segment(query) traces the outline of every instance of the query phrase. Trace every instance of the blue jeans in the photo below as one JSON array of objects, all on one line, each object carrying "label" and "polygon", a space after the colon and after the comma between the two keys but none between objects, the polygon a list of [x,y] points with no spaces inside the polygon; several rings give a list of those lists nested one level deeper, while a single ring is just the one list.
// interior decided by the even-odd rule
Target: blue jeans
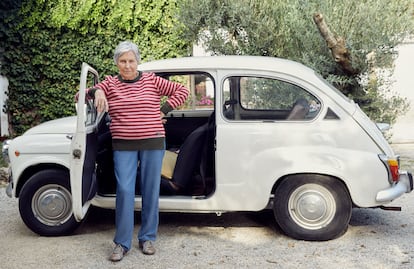
[{"label": "blue jeans", "polygon": [[161,174],[162,161],[165,150],[142,150],[140,151],[114,151],[113,153],[116,181],[117,179],[116,204],[116,231],[114,239],[114,244],[121,244],[127,251],[131,248],[134,226],[135,189],[137,172],[140,168],[140,186],[142,198],[141,225],[138,235],[138,241],[155,241],[157,233],[159,221],[159,197]]}]

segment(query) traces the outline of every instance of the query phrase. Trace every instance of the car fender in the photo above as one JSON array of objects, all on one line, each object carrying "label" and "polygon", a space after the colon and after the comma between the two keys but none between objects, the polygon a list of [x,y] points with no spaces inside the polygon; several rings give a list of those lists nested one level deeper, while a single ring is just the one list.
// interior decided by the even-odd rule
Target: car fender
[{"label": "car fender", "polygon": [[[259,175],[263,181],[262,188],[254,187],[254,180],[248,181],[252,183],[249,189],[253,190],[257,190],[256,197],[262,197],[269,196],[269,192],[278,181],[289,175],[296,174],[322,174],[337,178],[345,183],[354,204],[361,207],[371,207],[379,205],[375,198],[378,191],[389,187],[388,176],[385,166],[381,162],[376,154],[370,152],[354,150],[319,146],[317,147],[308,146],[294,147],[290,146],[289,148],[280,147],[263,151],[250,158],[251,163],[246,166],[251,168],[250,175]],[[262,201],[262,205],[266,202]]]},{"label": "car fender", "polygon": [[20,182],[22,174],[27,170],[37,166],[46,165],[60,166],[69,169],[69,150],[70,140],[66,138],[63,134],[45,137],[43,138],[50,143],[44,144],[38,143],[38,141],[44,141],[37,135],[34,140],[32,136],[23,136],[15,138],[10,145],[9,150],[9,156],[12,165],[13,181],[14,188],[13,189],[13,196],[16,196],[16,192],[25,182]]}]

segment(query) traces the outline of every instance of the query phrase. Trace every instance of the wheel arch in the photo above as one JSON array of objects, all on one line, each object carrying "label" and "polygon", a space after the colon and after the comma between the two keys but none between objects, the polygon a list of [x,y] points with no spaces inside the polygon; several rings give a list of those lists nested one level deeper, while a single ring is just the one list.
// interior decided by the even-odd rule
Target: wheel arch
[{"label": "wheel arch", "polygon": [[352,198],[352,196],[347,185],[344,180],[335,176],[327,174],[319,173],[291,173],[293,174],[288,174],[283,176],[276,181],[273,186],[271,191],[271,195],[275,195],[274,194],[276,190],[282,182],[286,180],[290,180],[295,177],[298,176],[308,177],[310,176],[314,177],[327,178],[335,179],[343,185],[347,192],[349,197],[353,204],[354,205]]},{"label": "wheel arch", "polygon": [[38,163],[40,164],[33,165],[26,168],[20,175],[19,179],[17,180],[16,191],[16,197],[17,199],[20,195],[22,188],[24,185],[29,179],[32,176],[38,172],[49,169],[56,169],[64,171],[69,173],[69,169],[63,165],[58,164],[54,163]]}]

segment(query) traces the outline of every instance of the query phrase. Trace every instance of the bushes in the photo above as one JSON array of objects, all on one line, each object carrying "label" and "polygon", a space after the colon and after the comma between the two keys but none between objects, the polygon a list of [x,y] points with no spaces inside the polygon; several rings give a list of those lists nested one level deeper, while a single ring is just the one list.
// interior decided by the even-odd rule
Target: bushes
[{"label": "bushes", "polygon": [[[102,19],[110,16],[112,11],[103,6],[108,1],[85,1],[88,10],[82,10],[75,14],[77,9],[73,6],[67,6],[75,10],[65,10],[55,8],[66,1],[40,0],[25,0],[21,1],[5,0],[0,5],[0,19],[4,22],[0,27],[1,46],[4,51],[0,60],[1,64],[0,73],[9,79],[8,101],[5,109],[9,116],[10,135],[15,136],[21,134],[29,128],[42,122],[53,119],[74,114],[74,105],[73,98],[79,84],[80,71],[82,62],[87,62],[99,71],[100,75],[114,75],[117,71],[112,59],[115,46],[122,40],[133,40],[140,46],[143,59],[155,59],[167,57],[177,57],[185,52],[186,44],[177,38],[177,32],[171,31],[171,25],[173,20],[172,13],[175,8],[175,1],[154,1],[161,4],[153,8],[158,8],[158,15],[150,17],[145,15],[155,11],[150,9],[139,12],[130,12],[128,21],[139,21],[139,16],[144,16],[147,20],[141,20],[135,28],[121,26],[126,21],[113,20],[113,25]],[[120,0],[118,4],[125,5],[126,1]],[[70,18],[66,18],[61,14],[70,14]],[[101,19],[93,21],[93,16]],[[94,2],[95,6],[87,5]]]}]

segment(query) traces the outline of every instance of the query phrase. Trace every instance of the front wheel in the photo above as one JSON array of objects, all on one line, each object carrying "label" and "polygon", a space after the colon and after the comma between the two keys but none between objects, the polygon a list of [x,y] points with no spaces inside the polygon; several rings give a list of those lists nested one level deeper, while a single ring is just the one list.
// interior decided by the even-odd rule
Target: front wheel
[{"label": "front wheel", "polygon": [[346,188],[343,183],[336,179],[327,176],[319,175],[294,175],[285,178],[277,188],[275,192],[273,208],[275,218],[278,224],[287,235],[295,239],[315,241],[321,241],[333,239],[343,234],[347,229],[351,215],[352,207],[352,202]]},{"label": "front wheel", "polygon": [[70,189],[70,174],[66,171],[55,169],[50,169],[41,171],[33,175],[24,185],[19,196],[19,209],[21,217],[26,225],[34,232],[40,235],[47,236],[54,236],[67,235],[73,232],[80,224],[74,219],[72,208],[72,201]]}]

